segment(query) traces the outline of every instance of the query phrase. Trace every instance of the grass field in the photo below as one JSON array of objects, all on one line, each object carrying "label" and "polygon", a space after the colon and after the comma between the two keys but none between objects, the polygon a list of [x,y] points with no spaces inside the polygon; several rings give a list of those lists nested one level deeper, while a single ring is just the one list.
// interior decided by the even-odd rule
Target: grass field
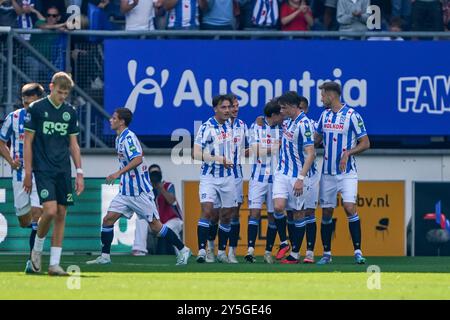
[{"label": "grass field", "polygon": [[[122,256],[113,256],[113,264],[104,266],[89,266],[84,263],[93,257],[82,255],[68,255],[62,257],[62,265],[66,268],[70,265],[78,265],[82,275],[78,278],[60,278],[50,277],[45,274],[37,275],[25,275],[22,271],[25,264],[26,256],[0,256],[0,299],[184,299],[327,299],[450,299],[450,257],[369,257],[367,265],[354,265],[352,257],[335,257],[331,265],[322,266],[301,264],[297,265],[263,264],[261,258],[254,264],[225,265],[221,264],[197,264],[193,257],[187,266],[175,267],[175,258],[170,256],[148,256],[144,257]],[[380,269],[380,289],[368,289],[368,281],[372,274],[367,273],[368,265],[377,265]],[[67,283],[75,284],[79,281],[80,289],[69,289]],[[48,256],[43,256],[43,271],[47,268]],[[373,277],[369,281],[373,284]]]}]

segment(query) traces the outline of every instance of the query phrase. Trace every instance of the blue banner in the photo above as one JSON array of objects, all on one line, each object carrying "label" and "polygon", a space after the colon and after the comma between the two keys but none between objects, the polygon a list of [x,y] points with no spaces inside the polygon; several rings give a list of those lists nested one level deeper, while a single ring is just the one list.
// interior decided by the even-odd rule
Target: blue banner
[{"label": "blue banner", "polygon": [[176,129],[185,129],[193,133],[198,124],[194,121],[205,122],[213,113],[211,106],[212,97],[220,93],[233,93],[237,95],[241,106],[239,117],[250,124],[261,113],[266,102],[288,90],[296,90],[310,101],[310,118],[317,120],[322,110],[319,87],[324,81],[333,80],[342,84],[342,101],[354,108],[361,114],[370,135],[450,135],[450,41],[283,41],[261,40],[257,41],[155,40],[106,40],[105,45],[105,108],[111,114],[115,108],[126,106],[134,112],[134,118],[131,128],[139,135],[169,135]]}]

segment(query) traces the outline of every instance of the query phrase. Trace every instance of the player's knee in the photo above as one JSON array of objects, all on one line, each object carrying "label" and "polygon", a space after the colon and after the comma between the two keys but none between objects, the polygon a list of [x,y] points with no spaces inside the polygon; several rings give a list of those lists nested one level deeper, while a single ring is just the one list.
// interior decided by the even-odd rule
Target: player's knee
[{"label": "player's knee", "polygon": [[219,221],[219,214],[214,214],[210,217],[210,221],[214,224],[217,224]]},{"label": "player's knee", "polygon": [[299,220],[304,218],[305,216],[305,215],[304,211],[293,211],[292,218],[294,220]]},{"label": "player's knee", "polygon": [[251,210],[249,215],[249,219],[250,218],[260,219],[261,216],[260,211],[256,210],[255,211]]},{"label": "player's knee", "polygon": [[49,208],[44,211],[44,215],[45,215],[52,218],[52,219],[56,218],[57,214],[57,209],[55,208]]},{"label": "player's knee", "polygon": [[157,235],[160,231],[162,227],[162,225],[160,221],[158,220],[153,220],[153,221],[149,223],[150,229],[152,233]]},{"label": "player's knee", "polygon": [[333,213],[333,209],[331,208],[323,208],[322,211],[322,220],[328,220],[332,219]]},{"label": "player's knee", "polygon": [[356,205],[353,203],[344,203],[343,206],[345,211],[348,217],[349,216],[354,215],[356,212]]},{"label": "player's knee", "polygon": [[29,217],[25,218],[20,217],[23,219],[19,219],[19,224],[21,228],[25,228],[29,227],[31,223],[31,219]]},{"label": "player's knee", "polygon": [[285,208],[284,209],[284,205],[277,203],[276,204],[275,202],[274,207],[275,212],[283,212]]},{"label": "player's knee", "polygon": [[110,217],[106,216],[105,216],[102,221],[103,226],[110,226],[114,224],[113,220]]}]

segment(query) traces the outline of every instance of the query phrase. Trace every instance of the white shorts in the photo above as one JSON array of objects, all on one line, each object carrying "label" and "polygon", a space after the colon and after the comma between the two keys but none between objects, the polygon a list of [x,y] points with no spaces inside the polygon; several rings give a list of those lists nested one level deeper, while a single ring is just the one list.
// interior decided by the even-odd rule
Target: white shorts
[{"label": "white shorts", "polygon": [[200,179],[199,193],[200,203],[210,202],[214,203],[216,208],[216,205],[220,205],[219,208],[232,208],[237,206],[236,198],[236,194],[235,179],[233,176],[223,177],[202,176]]},{"label": "white shorts", "polygon": [[242,204],[243,202],[243,179],[242,177],[240,178],[235,178],[236,197],[236,200],[238,204]]},{"label": "white shorts", "polygon": [[108,209],[108,212],[115,212],[121,214],[129,220],[132,216],[135,212],[139,219],[143,219],[150,223],[154,219],[158,220],[160,219],[158,211],[155,203],[153,197],[149,194],[144,192],[137,196],[125,196],[121,194],[116,195],[112,201]]},{"label": "white shorts", "polygon": [[305,177],[303,195],[296,197],[294,194],[293,188],[297,179],[297,178],[287,176],[277,171],[274,175],[273,192],[273,199],[282,198],[287,200],[286,207],[295,210],[300,210],[304,209],[305,202],[306,196],[308,189],[308,179],[309,178]]},{"label": "white shorts", "polygon": [[17,181],[13,180],[12,184],[13,188],[14,198],[14,204],[16,212],[16,216],[22,216],[30,212],[32,207],[42,208],[37,191],[35,180],[33,175],[32,182],[32,191],[29,195],[23,188],[23,181]]},{"label": "white shorts", "polygon": [[260,182],[256,180],[251,179],[249,183],[249,209],[261,209],[264,202],[266,202],[267,212],[272,213],[274,212],[273,200],[272,196],[273,188],[273,184],[268,182]]},{"label": "white shorts", "polygon": [[341,193],[342,198],[343,202],[350,203],[356,203],[357,195],[358,178],[356,173],[352,172],[353,173],[348,173],[336,175],[332,175],[322,174],[320,181],[320,206],[323,208],[335,208],[337,204],[337,194]]},{"label": "white shorts", "polygon": [[177,234],[180,238],[181,240],[181,234],[183,230],[183,220],[182,220],[178,218],[172,218],[164,224]]},{"label": "white shorts", "polygon": [[318,203],[319,195],[320,176],[320,172],[316,172],[316,174],[311,177],[309,177],[308,181],[306,197],[305,202],[305,209],[316,209]]}]

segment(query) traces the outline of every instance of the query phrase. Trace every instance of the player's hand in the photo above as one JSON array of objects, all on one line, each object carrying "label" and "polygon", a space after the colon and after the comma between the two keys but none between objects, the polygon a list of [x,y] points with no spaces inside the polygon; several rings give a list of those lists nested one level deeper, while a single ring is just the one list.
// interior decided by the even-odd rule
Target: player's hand
[{"label": "player's hand", "polygon": [[303,190],[304,182],[303,180],[297,179],[294,185],[293,192],[294,190],[294,196],[298,197],[302,195],[303,194]]},{"label": "player's hand", "polygon": [[222,162],[224,166],[226,169],[231,168],[232,168],[234,163],[232,163],[234,162],[226,157],[223,157],[223,158]]},{"label": "player's hand", "polygon": [[32,179],[31,175],[25,174],[25,177],[23,183],[23,188],[26,193],[30,194],[32,190]]},{"label": "player's hand", "polygon": [[120,173],[119,175],[117,172],[112,174],[107,177],[106,176],[106,180],[107,184],[112,184],[110,185],[114,184],[115,180],[120,177]]},{"label": "player's hand", "polygon": [[18,170],[22,165],[20,160],[18,159],[13,160],[10,164],[11,168],[14,170]]},{"label": "player's hand", "polygon": [[75,184],[75,191],[77,196],[79,196],[84,190],[84,178],[82,174],[77,174]]},{"label": "player's hand", "polygon": [[347,151],[344,151],[342,154],[341,159],[339,164],[339,168],[341,172],[345,172],[346,169],[349,156]]}]

